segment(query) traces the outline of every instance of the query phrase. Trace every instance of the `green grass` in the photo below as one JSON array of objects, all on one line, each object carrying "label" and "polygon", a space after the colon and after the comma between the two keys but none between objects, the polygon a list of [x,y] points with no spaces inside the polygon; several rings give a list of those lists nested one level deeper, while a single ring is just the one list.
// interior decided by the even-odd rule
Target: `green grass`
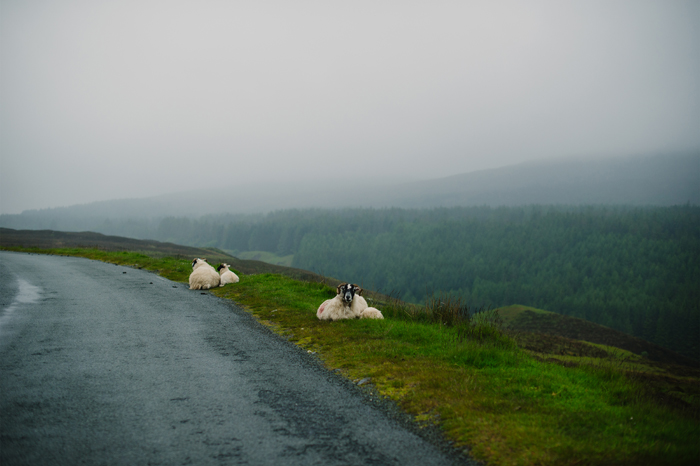
[{"label": "green grass", "polygon": [[[394,300],[374,304],[385,313],[386,320],[319,321],[314,314],[320,302],[335,295],[335,290],[321,283],[302,282],[274,274],[241,275],[241,282],[211,291],[216,295],[239,303],[265,325],[321,358],[329,369],[339,369],[352,380],[368,377],[380,395],[391,398],[421,424],[437,424],[458,447],[469,449],[473,456],[491,465],[658,464],[696,464],[700,458],[698,410],[663,402],[642,378],[630,376],[630,371],[619,363],[630,355],[603,346],[600,353],[562,354],[551,357],[522,349],[516,340],[498,330],[497,315],[486,313],[479,317],[455,318],[463,309],[460,302],[451,307],[439,300],[426,310]],[[73,249],[69,250],[36,251],[80,256],[153,270],[172,280],[186,282],[191,269],[189,261],[150,257],[140,254]],[[698,395],[687,387],[698,387],[698,378],[687,378],[686,386],[680,378],[674,380],[687,396],[684,403],[698,408]]]},{"label": "green grass", "polygon": [[501,337],[478,341],[460,337],[459,326],[438,325],[407,318],[388,318],[383,321],[358,320],[329,323],[315,319],[316,306],[335,293],[322,285],[298,282],[274,275],[246,276],[240,284],[214,293],[243,303],[263,322],[310,351],[316,351],[330,369],[341,368],[351,380],[370,377],[380,393],[393,399],[420,420],[438,423],[449,437],[471,450],[476,457],[492,464],[679,464],[691,462],[699,454],[695,442],[700,432],[697,420],[647,399],[643,388],[612,366],[600,363],[572,368],[537,360]]},{"label": "green grass", "polygon": [[527,306],[519,305],[512,305],[498,308],[499,312],[501,316],[506,322],[511,320],[520,315],[523,310],[529,310],[537,314],[555,314],[551,312]]}]

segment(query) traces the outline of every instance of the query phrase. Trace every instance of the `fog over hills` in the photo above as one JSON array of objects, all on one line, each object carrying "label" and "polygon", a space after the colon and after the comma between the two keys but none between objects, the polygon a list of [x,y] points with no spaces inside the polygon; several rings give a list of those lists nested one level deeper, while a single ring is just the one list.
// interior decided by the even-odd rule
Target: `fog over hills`
[{"label": "fog over hills", "polygon": [[403,183],[372,180],[359,169],[337,165],[334,173],[317,182],[296,182],[253,185],[182,192],[147,198],[104,201],[59,208],[25,211],[20,215],[0,215],[0,226],[21,229],[61,229],[76,230],[87,229],[95,220],[140,219],[174,216],[195,216],[222,213],[256,213],[295,208],[393,207],[423,208],[484,205],[491,206],[508,206],[534,204],[615,204],[660,206],[686,204],[700,205],[700,150],[681,154],[596,158],[578,158],[543,160],[456,175],[444,178]]},{"label": "fog over hills", "polygon": [[529,204],[599,204],[662,205],[700,204],[700,152],[683,154],[589,159],[572,158],[534,161],[500,168],[469,173],[402,186],[399,195],[393,198],[392,205],[408,207],[461,206],[473,205],[506,206]]}]

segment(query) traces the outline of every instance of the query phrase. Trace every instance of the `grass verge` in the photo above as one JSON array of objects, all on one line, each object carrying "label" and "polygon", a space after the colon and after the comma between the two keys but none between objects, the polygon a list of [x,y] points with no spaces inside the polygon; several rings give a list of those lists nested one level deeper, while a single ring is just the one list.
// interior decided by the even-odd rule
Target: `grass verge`
[{"label": "grass verge", "polygon": [[[321,283],[304,282],[273,274],[241,275],[240,283],[213,290],[214,295],[233,300],[243,306],[265,325],[321,358],[329,369],[340,369],[350,380],[369,379],[380,394],[393,400],[423,424],[437,424],[459,448],[468,449],[473,456],[492,465],[657,464],[696,464],[700,458],[698,410],[690,408],[698,406],[697,377],[678,376],[674,379],[687,396],[682,404],[664,403],[650,393],[645,379],[618,363],[629,355],[601,348],[605,355],[593,351],[582,354],[544,355],[533,349],[527,350],[514,338],[497,331],[482,331],[494,327],[493,322],[460,322],[439,306],[430,308],[436,318],[426,318],[417,307],[394,301],[377,304],[387,318],[381,321],[363,320],[329,322],[316,320],[315,310],[322,301],[335,295],[335,290]],[[32,250],[36,252],[81,256],[155,271],[172,280],[186,282],[191,269],[189,261],[169,258],[154,258],[141,254],[79,249]]]}]

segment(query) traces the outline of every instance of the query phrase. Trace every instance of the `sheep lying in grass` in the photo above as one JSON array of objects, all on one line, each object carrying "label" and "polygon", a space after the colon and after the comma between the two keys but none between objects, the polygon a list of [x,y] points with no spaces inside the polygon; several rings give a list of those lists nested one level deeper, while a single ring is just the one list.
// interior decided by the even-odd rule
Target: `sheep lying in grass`
[{"label": "sheep lying in grass", "polygon": [[219,286],[222,287],[226,284],[233,283],[239,283],[239,277],[233,272],[229,270],[230,265],[223,263],[216,268],[219,272],[220,276],[220,282]]},{"label": "sheep lying in grass", "polygon": [[322,320],[334,320],[360,318],[366,318],[383,319],[383,316],[379,310],[373,307],[368,307],[366,300],[361,296],[362,288],[353,284],[343,283],[337,286],[337,294],[334,298],[324,301],[319,307],[317,311],[317,317]]},{"label": "sheep lying in grass", "polygon": [[207,263],[205,259],[195,258],[192,263],[193,271],[189,277],[189,281],[190,289],[196,290],[201,289],[206,290],[218,286],[220,282],[220,278],[219,274],[211,265]]}]

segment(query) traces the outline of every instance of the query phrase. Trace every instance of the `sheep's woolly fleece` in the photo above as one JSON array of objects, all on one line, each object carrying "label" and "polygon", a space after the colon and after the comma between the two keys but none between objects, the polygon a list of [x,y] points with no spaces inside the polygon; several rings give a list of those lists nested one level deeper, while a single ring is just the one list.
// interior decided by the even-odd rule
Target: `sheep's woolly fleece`
[{"label": "sheep's woolly fleece", "polygon": [[211,265],[207,263],[205,259],[195,258],[192,263],[193,271],[189,277],[189,281],[190,289],[195,290],[201,289],[206,290],[220,285],[220,278],[219,274]]}]

